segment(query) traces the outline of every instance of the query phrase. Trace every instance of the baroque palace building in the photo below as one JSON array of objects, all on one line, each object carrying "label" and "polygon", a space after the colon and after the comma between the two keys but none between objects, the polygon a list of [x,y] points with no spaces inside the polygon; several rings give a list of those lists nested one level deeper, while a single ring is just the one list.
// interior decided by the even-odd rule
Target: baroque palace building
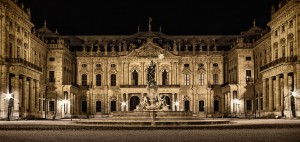
[{"label": "baroque palace building", "polygon": [[[147,95],[147,70],[152,60],[156,63],[155,79],[157,83],[159,96],[164,96],[168,109],[162,111],[190,111],[194,117],[265,117],[280,116],[293,117],[300,116],[300,61],[297,57],[300,53],[299,43],[300,39],[300,0],[288,0],[279,4],[278,8],[272,8],[271,19],[266,30],[257,27],[255,21],[250,29],[238,35],[166,35],[161,30],[157,31],[152,30],[150,17],[147,31],[138,31],[131,35],[99,35],[75,36],[61,35],[48,29],[46,21],[43,28],[35,30],[34,25],[31,21],[30,9],[18,4],[17,0],[0,0],[0,90],[1,94],[0,105],[0,118],[5,119],[59,118],[78,117],[111,117],[115,112],[138,111],[144,111],[141,105]],[[159,59],[157,55],[163,55],[164,59]]]}]

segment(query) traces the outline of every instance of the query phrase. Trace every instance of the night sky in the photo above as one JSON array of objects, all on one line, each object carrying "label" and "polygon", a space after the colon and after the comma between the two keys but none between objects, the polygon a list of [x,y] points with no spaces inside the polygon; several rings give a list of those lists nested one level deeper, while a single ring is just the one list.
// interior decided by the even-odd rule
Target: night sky
[{"label": "night sky", "polygon": [[32,20],[36,29],[42,27],[45,19],[47,22],[47,26],[54,32],[56,28],[61,35],[125,35],[137,33],[137,26],[140,25],[140,31],[148,31],[148,17],[152,17],[152,31],[159,31],[159,26],[162,26],[162,32],[169,35],[210,35],[221,34],[223,35],[238,34],[242,31],[248,30],[253,24],[253,19],[256,18],[256,25],[264,29],[266,28],[266,24],[270,21],[270,13],[272,4],[277,6],[278,0],[191,0],[153,0],[149,1],[135,0],[109,0],[105,1],[101,0],[26,0],[19,0],[25,4],[25,8],[31,8]]}]

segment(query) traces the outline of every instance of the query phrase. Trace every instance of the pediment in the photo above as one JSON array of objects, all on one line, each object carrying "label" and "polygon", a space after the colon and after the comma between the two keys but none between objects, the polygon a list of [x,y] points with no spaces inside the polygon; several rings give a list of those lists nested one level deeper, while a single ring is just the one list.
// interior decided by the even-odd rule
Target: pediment
[{"label": "pediment", "polygon": [[129,57],[158,57],[159,54],[164,54],[164,57],[175,57],[175,55],[174,55],[168,51],[167,51],[156,44],[151,41],[153,40],[149,40],[139,48],[134,50],[126,56]]}]

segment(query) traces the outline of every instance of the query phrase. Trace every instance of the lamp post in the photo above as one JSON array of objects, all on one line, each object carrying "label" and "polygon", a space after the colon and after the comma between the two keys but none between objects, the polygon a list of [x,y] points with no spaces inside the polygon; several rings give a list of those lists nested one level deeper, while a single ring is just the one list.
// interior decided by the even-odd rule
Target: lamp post
[{"label": "lamp post", "polygon": [[13,105],[14,101],[13,103],[13,98],[12,93],[7,93],[9,94],[5,94],[5,96],[4,100],[7,101],[8,106],[7,115],[7,120],[10,121],[11,120],[12,110]]},{"label": "lamp post", "polygon": [[179,101],[175,101],[175,111],[177,111],[179,107]]},{"label": "lamp post", "polygon": [[284,95],[284,100],[282,112],[282,115],[286,117],[284,113],[285,107],[285,102],[287,97],[291,97],[290,110],[289,109],[290,113],[290,117],[296,117],[296,112],[295,110],[296,106],[295,108],[296,104],[296,100],[297,92],[293,91],[292,90],[291,94],[289,94],[285,96]]},{"label": "lamp post", "polygon": [[123,111],[126,111],[126,102],[124,100],[121,105],[122,107],[123,105]]},{"label": "lamp post", "polygon": [[61,110],[61,119],[63,116],[63,112],[65,115],[65,105],[67,102],[68,101],[64,99],[63,101],[62,99]]},{"label": "lamp post", "polygon": [[237,117],[237,107],[238,99],[234,99],[233,102],[234,104],[232,105],[235,105],[235,111],[234,109],[235,117]]}]

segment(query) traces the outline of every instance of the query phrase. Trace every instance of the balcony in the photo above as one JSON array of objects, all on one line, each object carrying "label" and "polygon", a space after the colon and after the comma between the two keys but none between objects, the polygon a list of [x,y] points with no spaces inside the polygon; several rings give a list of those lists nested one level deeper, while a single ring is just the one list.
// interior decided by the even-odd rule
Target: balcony
[{"label": "balcony", "polygon": [[36,70],[40,72],[42,72],[42,68],[36,65],[34,65],[34,64],[27,61],[21,58],[6,58],[5,61],[12,64],[17,63],[22,63],[20,64],[27,66],[25,67],[29,67]]},{"label": "balcony", "polygon": [[[148,86],[146,85],[120,85],[120,88],[145,88]],[[181,86],[179,85],[158,85],[158,88],[178,88]]]},{"label": "balcony", "polygon": [[120,88],[145,88],[148,86],[146,85],[120,85]]},{"label": "balcony", "polygon": [[297,61],[297,56],[293,56],[295,57],[283,57],[269,63],[261,67],[260,66],[260,71],[263,71],[271,67],[273,67],[279,64],[284,63],[294,62]]}]

